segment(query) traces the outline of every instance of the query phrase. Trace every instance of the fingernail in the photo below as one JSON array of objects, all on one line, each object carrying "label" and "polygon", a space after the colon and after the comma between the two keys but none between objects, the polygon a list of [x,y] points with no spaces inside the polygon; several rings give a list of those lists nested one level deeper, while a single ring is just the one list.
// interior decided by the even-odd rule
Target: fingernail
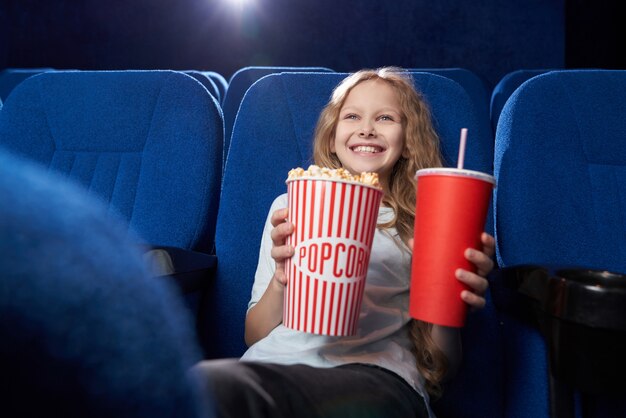
[{"label": "fingernail", "polygon": [[461,278],[463,277],[463,270],[461,269],[456,269],[455,272],[455,276],[460,279]]},{"label": "fingernail", "polygon": [[466,248],[465,255],[467,257],[472,257],[474,254],[475,252],[476,251],[470,248],[468,248],[467,250]]}]

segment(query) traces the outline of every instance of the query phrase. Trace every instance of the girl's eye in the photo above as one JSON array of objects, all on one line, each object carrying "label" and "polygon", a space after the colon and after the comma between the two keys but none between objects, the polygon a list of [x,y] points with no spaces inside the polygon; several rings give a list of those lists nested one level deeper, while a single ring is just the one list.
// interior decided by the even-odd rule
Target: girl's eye
[{"label": "girl's eye", "polygon": [[344,116],[344,119],[351,119],[353,120],[358,118],[359,117],[355,114],[348,114]]},{"label": "girl's eye", "polygon": [[388,121],[394,121],[393,117],[389,115],[381,115],[380,117],[379,115],[379,120]]}]

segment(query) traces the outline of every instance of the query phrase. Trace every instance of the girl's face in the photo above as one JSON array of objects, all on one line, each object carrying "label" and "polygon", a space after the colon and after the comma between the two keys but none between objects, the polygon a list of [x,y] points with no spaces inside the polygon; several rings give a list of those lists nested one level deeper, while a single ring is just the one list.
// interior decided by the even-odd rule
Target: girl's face
[{"label": "girl's face", "polygon": [[331,151],[336,154],[343,166],[353,174],[359,174],[363,172],[377,172],[381,183],[386,187],[393,167],[402,154],[404,146],[404,132],[401,119],[401,108],[393,88],[383,81],[379,80],[369,80],[360,83],[350,91],[340,111],[334,140],[331,144]]}]

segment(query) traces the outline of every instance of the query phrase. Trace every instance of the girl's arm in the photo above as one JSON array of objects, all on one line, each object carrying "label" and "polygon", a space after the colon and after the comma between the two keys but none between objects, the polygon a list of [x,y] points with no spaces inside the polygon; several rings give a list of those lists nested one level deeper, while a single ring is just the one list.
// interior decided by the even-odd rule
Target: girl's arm
[{"label": "girl's arm", "polygon": [[245,323],[245,343],[250,346],[266,336],[277,326],[282,322],[284,288],[287,282],[287,278],[284,270],[285,260],[293,255],[294,248],[285,244],[286,238],[294,231],[294,226],[286,221],[288,209],[280,209],[272,213],[271,222],[273,228],[270,234],[272,241],[271,257],[275,260],[276,266],[273,276],[263,295],[259,300],[248,312]]},{"label": "girl's arm", "polygon": [[[488,282],[485,278],[493,268],[494,264],[492,258],[495,252],[495,238],[485,232],[481,236],[481,240],[483,247],[482,251],[471,249],[467,249],[464,256],[477,267],[476,274],[459,268],[456,272],[457,279],[467,285],[472,290],[463,290],[460,297],[469,305],[471,310],[482,309],[485,305],[485,300],[484,295],[488,288]],[[461,363],[462,357],[462,347],[459,329],[445,326],[433,325],[431,335],[434,341],[447,357],[449,369],[446,378],[453,377]]]}]

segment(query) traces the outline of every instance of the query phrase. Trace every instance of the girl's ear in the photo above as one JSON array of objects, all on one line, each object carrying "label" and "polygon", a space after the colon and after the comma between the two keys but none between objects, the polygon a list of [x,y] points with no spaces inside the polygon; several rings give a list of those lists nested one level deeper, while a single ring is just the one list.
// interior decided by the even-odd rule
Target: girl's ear
[{"label": "girl's ear", "polygon": [[333,136],[330,141],[330,149],[331,153],[336,154],[335,142],[335,138]]}]

